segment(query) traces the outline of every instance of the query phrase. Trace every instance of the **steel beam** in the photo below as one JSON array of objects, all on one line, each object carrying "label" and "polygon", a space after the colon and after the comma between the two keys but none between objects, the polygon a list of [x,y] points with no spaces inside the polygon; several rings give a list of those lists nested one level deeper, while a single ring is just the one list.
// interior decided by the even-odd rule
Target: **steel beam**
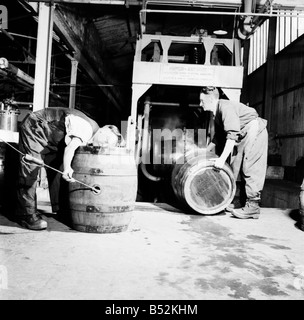
[{"label": "steel beam", "polygon": [[40,3],[39,6],[38,33],[37,39],[36,62],[35,73],[34,96],[33,111],[48,107],[49,101],[50,74],[51,62],[52,41],[53,25],[53,20],[54,6],[51,4]]},{"label": "steel beam", "polygon": [[69,108],[74,109],[75,107],[76,88],[77,78],[78,65],[78,61],[74,59],[72,59],[71,62],[71,71],[70,88],[69,107]]},{"label": "steel beam", "polygon": [[138,0],[139,1],[135,0],[30,0],[31,2],[35,2],[56,3],[65,3],[78,4],[76,3],[83,4],[91,4],[110,5],[133,5],[142,6],[142,1]]},{"label": "steel beam", "polygon": [[[74,59],[77,60],[82,67],[93,81],[98,85],[104,84],[100,88],[109,100],[118,111],[121,111],[123,106],[123,101],[119,91],[115,86],[115,80],[112,75],[111,75],[105,71],[106,67],[100,54],[100,48],[98,44],[100,40],[96,38],[95,42],[91,40],[94,37],[93,30],[89,30],[87,25],[86,32],[90,32],[90,39],[87,39],[88,43],[81,42],[84,36],[79,27],[80,21],[72,20],[70,16],[66,16],[66,13],[57,8],[54,15],[54,27],[56,32],[69,48],[74,51]],[[90,62],[84,53],[87,49],[85,46],[90,46]],[[108,82],[112,82],[109,89],[107,86]]]}]

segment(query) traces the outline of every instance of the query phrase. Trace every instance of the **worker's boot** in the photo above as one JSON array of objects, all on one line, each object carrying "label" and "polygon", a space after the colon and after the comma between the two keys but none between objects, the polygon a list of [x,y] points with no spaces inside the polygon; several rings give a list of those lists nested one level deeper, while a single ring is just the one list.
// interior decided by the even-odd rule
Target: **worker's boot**
[{"label": "worker's boot", "polygon": [[43,230],[47,228],[47,222],[40,217],[39,215],[35,214],[31,215],[26,215],[21,218],[21,225],[26,228],[32,230]]},{"label": "worker's boot", "polygon": [[248,199],[246,202],[245,206],[239,209],[232,209],[234,210],[230,213],[235,217],[241,219],[250,219],[250,218],[254,219],[258,219],[260,214],[260,210],[259,201],[257,200],[252,200]]},{"label": "worker's boot", "polygon": [[300,210],[299,224],[299,228],[303,231],[304,231],[304,211]]},{"label": "worker's boot", "polygon": [[237,209],[242,208],[242,204],[239,197],[235,197],[237,198],[234,198],[233,202],[225,209],[226,212],[230,212],[230,214],[233,210]]},{"label": "worker's boot", "polygon": [[302,187],[300,192],[299,199],[299,219],[298,223],[299,227],[303,232],[304,230],[304,190],[302,190]]}]

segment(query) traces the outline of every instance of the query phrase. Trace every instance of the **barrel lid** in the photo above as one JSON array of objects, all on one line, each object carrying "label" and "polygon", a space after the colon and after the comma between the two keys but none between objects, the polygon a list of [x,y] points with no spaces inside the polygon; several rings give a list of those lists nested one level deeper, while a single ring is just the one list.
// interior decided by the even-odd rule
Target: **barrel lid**
[{"label": "barrel lid", "polygon": [[226,165],[220,170],[216,170],[213,165],[215,162],[209,161],[202,166],[194,166],[188,173],[184,186],[184,197],[189,206],[194,210],[199,213],[207,215],[214,215],[224,210],[233,200],[236,190],[236,185],[232,171],[228,165]]}]

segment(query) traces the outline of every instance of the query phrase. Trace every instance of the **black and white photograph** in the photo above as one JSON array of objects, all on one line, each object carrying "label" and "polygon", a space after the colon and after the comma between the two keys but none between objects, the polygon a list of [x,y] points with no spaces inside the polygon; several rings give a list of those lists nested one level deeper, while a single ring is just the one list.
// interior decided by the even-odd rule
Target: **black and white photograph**
[{"label": "black and white photograph", "polygon": [[[277,301],[304,300],[304,0],[0,0],[0,301],[70,300],[79,301],[98,300],[98,314],[102,319],[121,318],[153,319],[186,317],[203,319],[207,314],[203,303],[209,301]],[[222,309],[213,305],[212,312]]]}]

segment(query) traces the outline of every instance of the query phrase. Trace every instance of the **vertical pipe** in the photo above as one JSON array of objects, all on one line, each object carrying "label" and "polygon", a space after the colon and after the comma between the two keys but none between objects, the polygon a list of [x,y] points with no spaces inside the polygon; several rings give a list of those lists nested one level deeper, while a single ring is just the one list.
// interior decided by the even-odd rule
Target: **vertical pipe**
[{"label": "vertical pipe", "polygon": [[140,164],[141,169],[143,173],[149,180],[154,181],[160,181],[162,177],[157,177],[150,174],[147,170],[146,164],[150,164],[151,137],[149,130],[150,118],[151,104],[150,97],[147,97],[145,102],[144,115],[144,126],[143,130],[142,157],[142,161]]},{"label": "vertical pipe", "polygon": [[150,164],[150,152],[149,133],[149,125],[150,117],[151,103],[149,97],[147,97],[145,102],[144,115],[144,119],[143,138],[142,157],[142,162],[145,164]]},{"label": "vertical pipe", "polygon": [[36,63],[35,70],[34,101],[33,104],[33,111],[48,107],[49,101],[50,72],[51,66],[52,37],[53,29],[53,18],[54,6],[50,3],[39,3],[38,35],[37,38]]},{"label": "vertical pipe", "polygon": [[254,11],[252,11],[253,9],[255,0],[244,0],[244,12],[247,13],[251,13]]},{"label": "vertical pipe", "polygon": [[71,70],[70,87],[69,106],[70,109],[74,109],[75,108],[76,92],[77,77],[78,65],[78,61],[74,59],[72,59],[71,62]]}]

